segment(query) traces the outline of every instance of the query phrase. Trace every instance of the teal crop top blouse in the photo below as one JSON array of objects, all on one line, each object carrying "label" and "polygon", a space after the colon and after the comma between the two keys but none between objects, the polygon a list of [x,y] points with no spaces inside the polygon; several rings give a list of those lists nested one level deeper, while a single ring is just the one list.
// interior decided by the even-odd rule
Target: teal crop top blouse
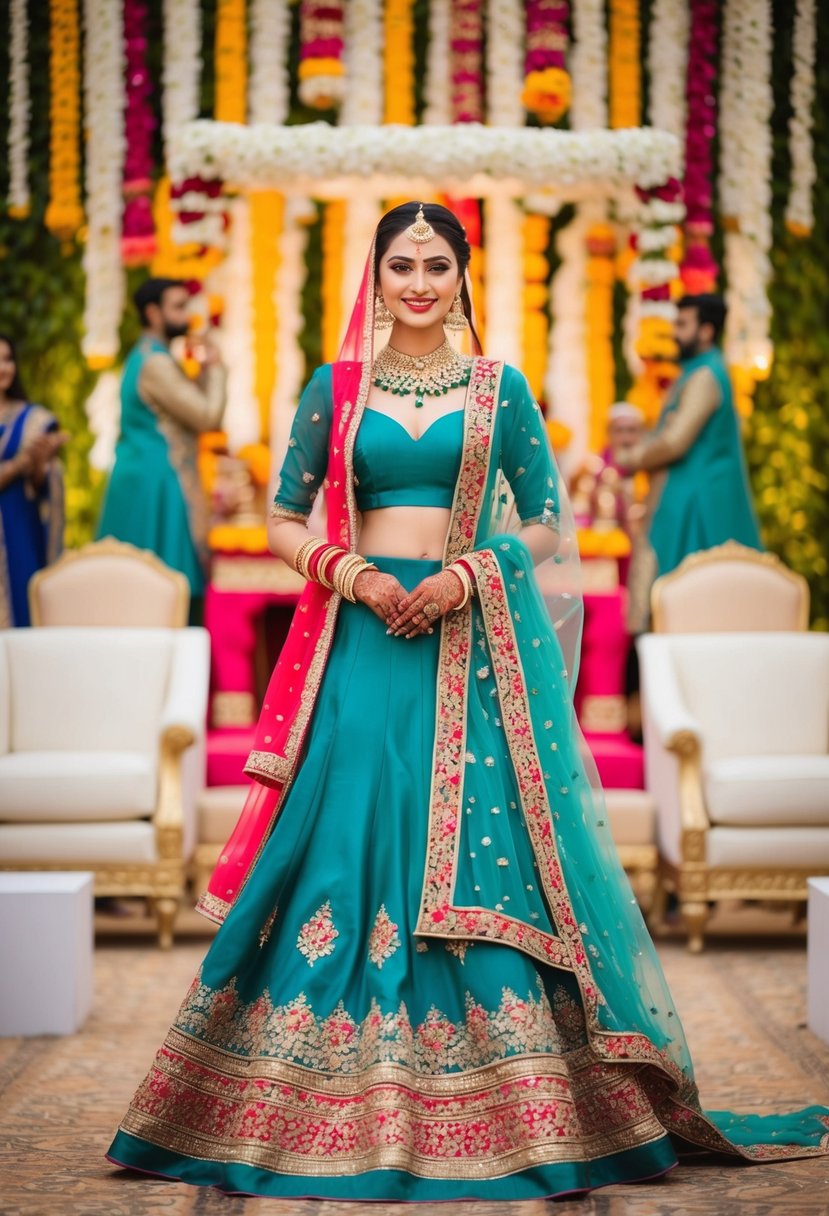
[{"label": "teal crop top blouse", "polygon": [[463,409],[443,414],[431,424],[418,440],[414,440],[402,425],[389,415],[367,408],[363,414],[354,449],[355,486],[357,507],[361,512],[390,506],[422,506],[451,508],[460,465],[463,436]]},{"label": "teal crop top blouse", "polygon": [[[353,462],[357,508],[362,511],[392,506],[432,506],[451,509],[463,450],[464,411],[460,409],[439,416],[416,441],[394,417],[366,408],[356,438]],[[543,416],[522,373],[506,365],[501,381],[499,447],[494,456],[514,493],[519,518],[526,524],[540,522],[555,528],[559,517],[554,488],[555,472],[545,432]],[[325,479],[333,409],[332,392],[332,368],[330,364],[317,368],[304,391],[296,413],[274,500],[274,515],[305,522]]]}]

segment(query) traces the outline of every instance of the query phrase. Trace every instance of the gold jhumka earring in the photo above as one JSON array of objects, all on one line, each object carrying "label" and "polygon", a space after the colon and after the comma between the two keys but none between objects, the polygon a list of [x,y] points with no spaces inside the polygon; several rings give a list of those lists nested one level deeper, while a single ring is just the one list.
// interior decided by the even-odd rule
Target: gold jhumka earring
[{"label": "gold jhumka earring", "polygon": [[468,320],[463,309],[460,293],[458,292],[455,296],[452,306],[450,310],[444,319],[444,329],[454,332],[461,332],[467,328],[468,324]]},{"label": "gold jhumka earring", "polygon": [[415,222],[405,230],[405,236],[412,241],[419,244],[429,242],[434,239],[436,234],[434,229],[425,219],[423,209],[423,204],[421,203],[417,212]]},{"label": "gold jhumka earring", "polygon": [[379,291],[375,297],[374,308],[374,329],[387,329],[392,327],[395,320],[394,316],[387,306],[381,293]]}]

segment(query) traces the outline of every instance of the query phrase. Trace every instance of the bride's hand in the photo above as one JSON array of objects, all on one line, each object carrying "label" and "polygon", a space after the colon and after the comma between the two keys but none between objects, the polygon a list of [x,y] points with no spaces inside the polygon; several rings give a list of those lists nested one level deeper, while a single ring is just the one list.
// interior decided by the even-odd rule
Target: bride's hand
[{"label": "bride's hand", "polygon": [[356,577],[353,587],[353,593],[357,601],[364,604],[387,625],[391,619],[397,615],[399,604],[406,595],[405,589],[394,576],[374,570],[363,570]]},{"label": "bride's hand", "polygon": [[458,607],[464,597],[464,590],[458,577],[452,572],[447,570],[427,577],[397,604],[397,612],[389,622],[389,632],[396,636],[414,637],[418,634],[433,632],[436,624],[444,614]]}]

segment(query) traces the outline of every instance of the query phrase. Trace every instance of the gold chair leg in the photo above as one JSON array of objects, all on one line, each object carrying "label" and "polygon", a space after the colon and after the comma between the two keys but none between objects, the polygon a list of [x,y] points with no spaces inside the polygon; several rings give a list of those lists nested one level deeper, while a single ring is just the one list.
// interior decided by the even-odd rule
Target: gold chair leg
[{"label": "gold chair leg", "polygon": [[694,954],[703,952],[704,932],[709,913],[707,902],[689,901],[681,903],[680,909],[687,931],[689,952]]},{"label": "gold chair leg", "polygon": [[158,927],[158,944],[161,949],[171,949],[173,942],[173,930],[179,907],[179,902],[176,898],[164,897],[157,897],[154,901],[155,911]]}]

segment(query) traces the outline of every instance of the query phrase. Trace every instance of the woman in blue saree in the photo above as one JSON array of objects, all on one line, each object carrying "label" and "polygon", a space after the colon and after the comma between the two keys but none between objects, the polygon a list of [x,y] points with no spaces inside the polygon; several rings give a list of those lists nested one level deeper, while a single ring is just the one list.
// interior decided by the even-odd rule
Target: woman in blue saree
[{"label": "woman in blue saree", "polygon": [[[573,525],[538,408],[521,373],[494,360],[457,354],[443,333],[472,321],[467,279],[469,247],[458,221],[442,207],[407,204],[388,213],[378,227],[341,360],[316,372],[300,402],[273,510],[271,547],[309,578],[267,693],[248,770],[253,791],[199,906],[222,926],[109,1151],[116,1164],[237,1193],[358,1200],[531,1199],[654,1177],[674,1167],[680,1145],[729,1152],[747,1160],[816,1154],[829,1148],[829,1109],[762,1118],[702,1110],[679,1017],[610,837],[595,776],[571,710],[580,624]],[[308,532],[308,519],[322,490],[326,537]],[[389,345],[378,351],[381,328],[391,328]]]},{"label": "woman in blue saree", "polygon": [[32,575],[59,555],[63,540],[63,487],[61,467],[55,457],[66,438],[53,415],[43,407],[27,401],[18,370],[14,343],[5,335],[0,335],[0,627],[29,625],[28,584]]}]

